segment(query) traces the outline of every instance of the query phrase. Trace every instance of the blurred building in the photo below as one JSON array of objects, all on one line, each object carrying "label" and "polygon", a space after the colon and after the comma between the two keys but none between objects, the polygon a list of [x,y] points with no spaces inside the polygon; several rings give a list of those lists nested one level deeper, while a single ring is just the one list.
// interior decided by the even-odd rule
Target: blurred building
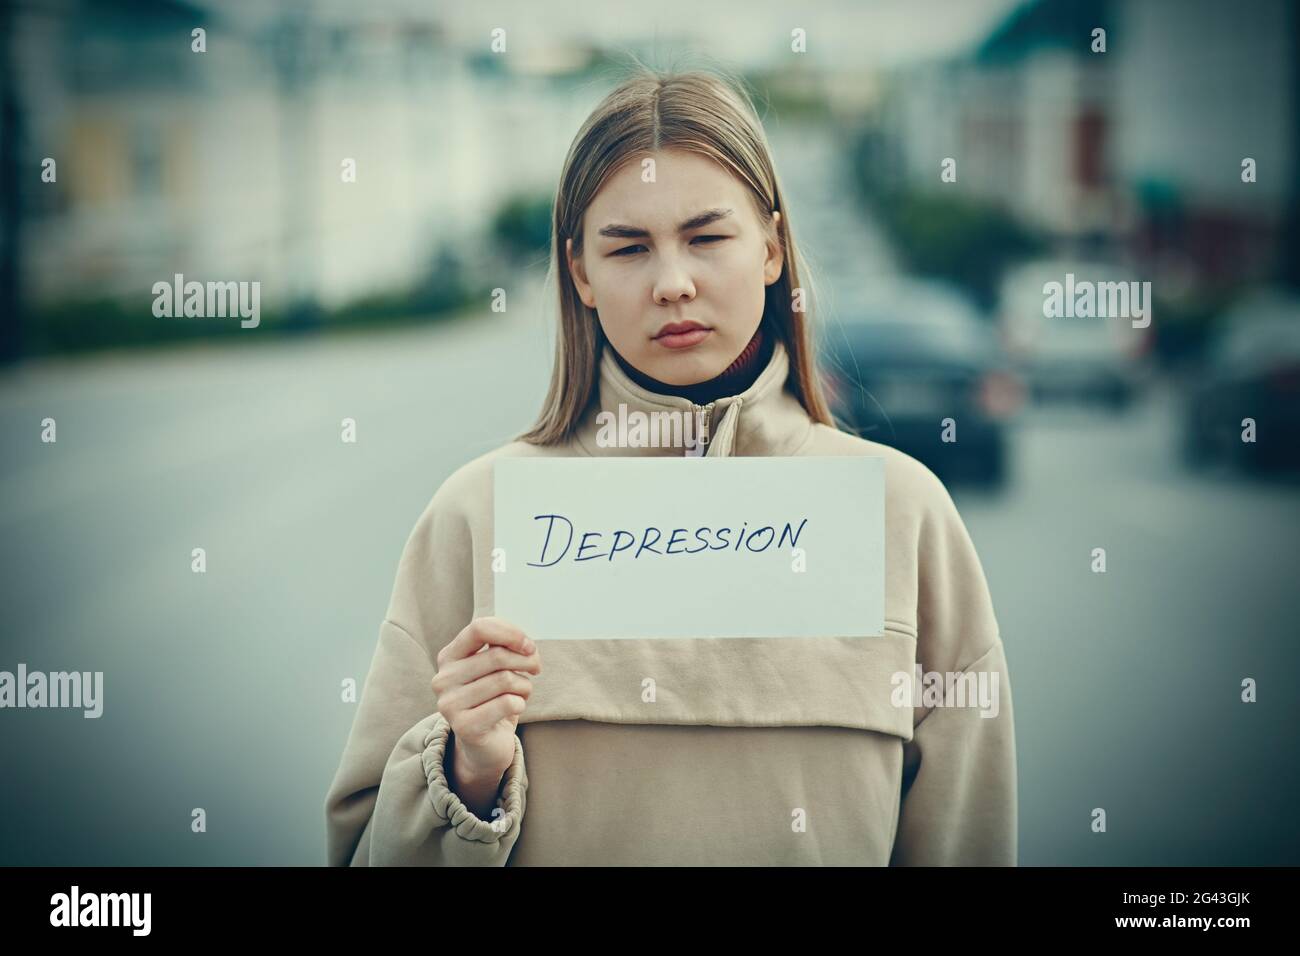
[{"label": "blurred building", "polygon": [[[1295,163],[1300,156],[1300,7],[1287,0],[1257,0],[1233,6],[1205,0],[1128,0],[1118,5],[1115,123],[1117,133],[1111,158],[1117,176],[1140,210],[1135,238],[1140,256],[1174,275],[1214,284],[1261,280],[1285,270],[1286,260],[1300,260],[1285,238],[1300,199]],[[1242,162],[1249,157],[1257,164],[1256,182],[1242,183]]]},{"label": "blurred building", "polygon": [[[896,74],[882,121],[899,182],[923,190],[940,189],[940,161],[955,157],[961,193],[995,203],[1070,248],[1087,240],[1117,258],[1135,257],[1149,275],[1162,270],[1171,283],[1251,281],[1274,273],[1286,251],[1283,240],[1297,195],[1293,170],[1297,152],[1296,7],[1282,0],[1229,5],[1210,0],[1120,0],[1086,5],[1034,0],[1017,8],[965,57],[905,68]],[[1258,182],[1242,183],[1242,158],[1257,161]],[[1105,29],[1105,53],[1093,52],[1093,29]]]},{"label": "blurred building", "polygon": [[[561,45],[508,61],[491,56],[486,35],[473,48],[452,45],[440,21],[455,10],[374,11],[363,6],[193,3],[182,0],[53,0],[10,8],[8,55],[16,135],[3,147],[24,182],[16,204],[22,235],[12,246],[23,301],[31,303],[149,294],[151,284],[180,272],[199,280],[262,280],[264,308],[306,300],[330,307],[373,292],[399,290],[419,280],[439,253],[477,251],[497,206],[510,194],[550,191],[572,134],[590,104],[573,95],[571,76],[591,59],[589,51]],[[57,162],[57,182],[41,182],[41,163],[47,156]],[[194,29],[205,29],[206,52],[192,50]],[[355,160],[356,182],[344,182],[344,160]]]}]

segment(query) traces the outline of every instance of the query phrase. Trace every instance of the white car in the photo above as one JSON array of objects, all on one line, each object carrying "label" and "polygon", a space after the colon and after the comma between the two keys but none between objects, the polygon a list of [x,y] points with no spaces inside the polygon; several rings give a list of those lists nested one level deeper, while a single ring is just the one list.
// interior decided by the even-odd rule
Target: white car
[{"label": "white car", "polygon": [[1039,260],[1013,267],[1003,276],[998,299],[997,320],[1004,346],[1037,399],[1079,398],[1103,401],[1117,408],[1126,406],[1136,393],[1143,379],[1144,359],[1152,344],[1150,286],[1118,266],[1075,260]]}]

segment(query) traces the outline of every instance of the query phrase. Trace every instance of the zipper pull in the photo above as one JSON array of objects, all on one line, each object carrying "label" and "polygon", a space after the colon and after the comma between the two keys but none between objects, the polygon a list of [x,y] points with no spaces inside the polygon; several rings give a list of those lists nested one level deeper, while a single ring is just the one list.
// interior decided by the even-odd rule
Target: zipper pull
[{"label": "zipper pull", "polygon": [[697,433],[695,437],[695,448],[689,453],[693,456],[703,457],[707,454],[709,419],[715,402],[709,402],[706,406],[693,405],[697,424]]}]

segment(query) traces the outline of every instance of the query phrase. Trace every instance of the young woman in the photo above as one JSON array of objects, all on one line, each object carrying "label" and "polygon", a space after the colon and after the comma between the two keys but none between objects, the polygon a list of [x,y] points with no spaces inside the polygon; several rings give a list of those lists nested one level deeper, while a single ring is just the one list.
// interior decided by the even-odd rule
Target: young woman
[{"label": "young woman", "polygon": [[[353,727],[327,799],[328,859],[332,865],[1016,864],[1016,767],[1010,691],[1000,633],[978,557],[945,487],[925,466],[893,449],[836,429],[818,381],[793,237],[761,124],[740,84],[707,71],[662,76],[648,71],[624,83],[601,102],[573,141],[554,205],[552,277],[558,281],[560,326],[551,385],[537,424],[514,441],[459,468],[438,488],[407,542]],[[685,455],[712,456],[877,456],[884,459],[886,494],[886,630],[879,638],[547,640],[545,654],[510,622],[493,617],[492,468],[502,456]],[[630,411],[696,413],[708,440],[698,447],[622,447],[601,438],[597,415]],[[993,688],[983,705],[933,691],[937,674],[942,687]],[[727,602],[704,581],[698,592],[665,600]]]}]

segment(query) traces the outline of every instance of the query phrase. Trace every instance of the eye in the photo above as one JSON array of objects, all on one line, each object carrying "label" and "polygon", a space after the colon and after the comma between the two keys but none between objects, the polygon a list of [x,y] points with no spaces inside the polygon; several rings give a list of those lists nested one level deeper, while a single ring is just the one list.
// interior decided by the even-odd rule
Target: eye
[{"label": "eye", "polygon": [[632,253],[634,250],[643,249],[644,247],[638,244],[620,249],[611,254],[615,256],[623,256]]},{"label": "eye", "polygon": [[696,237],[696,240],[692,240],[693,242],[697,240],[711,240],[720,241],[731,237],[720,235],[705,235]]}]

